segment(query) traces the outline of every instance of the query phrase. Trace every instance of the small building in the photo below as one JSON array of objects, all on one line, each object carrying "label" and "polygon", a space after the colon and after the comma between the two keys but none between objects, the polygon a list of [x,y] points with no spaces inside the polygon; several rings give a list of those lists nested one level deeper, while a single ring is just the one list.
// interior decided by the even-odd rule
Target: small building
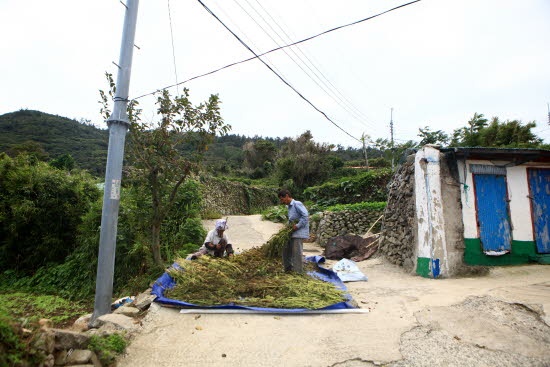
[{"label": "small building", "polygon": [[[402,181],[414,180],[414,189],[409,198],[398,190],[406,185],[395,182],[390,190],[384,232],[385,243],[381,244],[381,251],[391,258],[406,252],[407,248],[400,248],[397,255],[395,249],[398,242],[390,231],[398,233],[397,239],[413,244],[408,256],[413,261],[400,259],[394,262],[399,263],[425,277],[450,277],[470,272],[476,264],[486,266],[524,264],[531,262],[550,264],[550,151],[534,149],[487,148],[443,148],[433,145],[426,145],[407,160],[409,176],[399,173],[395,176]],[[406,200],[410,200],[409,207],[414,206],[414,218],[403,210]]]}]

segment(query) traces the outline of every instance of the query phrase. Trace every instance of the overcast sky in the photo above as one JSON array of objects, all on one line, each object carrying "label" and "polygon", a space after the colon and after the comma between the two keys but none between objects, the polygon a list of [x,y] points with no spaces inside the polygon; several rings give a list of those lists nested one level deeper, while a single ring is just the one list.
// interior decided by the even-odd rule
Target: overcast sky
[{"label": "overcast sky", "polygon": [[[353,136],[368,134],[374,139],[389,137],[390,108],[394,108],[395,137],[398,141],[417,138],[418,128],[426,125],[449,132],[464,125],[475,112],[507,119],[537,122],[536,132],[550,142],[547,104],[550,100],[550,0],[424,0],[379,17],[311,40],[288,52],[295,62],[281,50],[264,58],[307,98]],[[106,89],[104,72],[117,73],[112,61],[118,62],[124,7],[118,0],[0,0],[0,114],[26,108],[79,119],[90,119],[96,126],[105,127],[99,114],[98,89]],[[197,104],[212,94],[220,94],[223,119],[234,127],[232,132],[252,136],[296,136],[310,129],[316,141],[359,147],[358,143],[339,130],[285,85],[257,59],[187,83],[193,102]],[[258,53],[286,43],[308,37],[334,27],[358,20],[407,2],[382,0],[204,0],[205,4]],[[177,75],[180,81],[251,56],[196,0],[170,0]],[[175,83],[167,0],[150,1],[142,0],[140,4],[134,58],[129,98]],[[140,99],[146,120],[153,118],[155,109],[153,97]]]}]

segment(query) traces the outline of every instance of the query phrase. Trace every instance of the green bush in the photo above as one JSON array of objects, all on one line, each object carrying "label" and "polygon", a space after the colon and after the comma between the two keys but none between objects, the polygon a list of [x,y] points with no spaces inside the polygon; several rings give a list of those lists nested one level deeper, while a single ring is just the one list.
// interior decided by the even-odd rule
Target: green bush
[{"label": "green bush", "polygon": [[286,206],[274,206],[262,212],[262,219],[278,223],[285,223],[288,221],[287,210]]},{"label": "green bush", "polygon": [[90,341],[88,348],[89,349],[97,354],[102,364],[107,366],[112,365],[115,361],[116,357],[124,352],[127,346],[127,342],[123,336],[115,333],[116,334],[104,335],[95,335],[91,336]]},{"label": "green bush", "polygon": [[88,210],[91,204],[100,197],[100,193],[91,177],[83,173],[74,173],[70,175],[65,171],[54,168],[43,162],[39,162],[23,154],[13,159],[4,154],[0,154],[0,271],[13,269],[19,272],[31,273],[43,266],[62,263],[67,255],[76,248],[77,227],[83,222],[81,218]]},{"label": "green bush", "polygon": [[322,206],[329,206],[339,204],[346,204],[362,202],[379,202],[387,200],[387,191],[386,187],[393,175],[392,169],[379,169],[375,170],[371,170],[355,177],[347,177],[318,186],[310,187],[303,192],[304,199],[313,201]]},{"label": "green bush", "polygon": [[0,314],[0,367],[17,367],[36,366],[40,365],[45,359],[45,354],[35,347],[38,337],[36,333],[28,335],[24,335],[21,329],[21,325],[10,318]]},{"label": "green bush", "polygon": [[328,207],[325,209],[326,211],[337,212],[346,210],[353,211],[364,211],[362,210],[379,211],[384,210],[386,206],[386,202],[359,202],[361,203],[349,204],[340,204]]}]

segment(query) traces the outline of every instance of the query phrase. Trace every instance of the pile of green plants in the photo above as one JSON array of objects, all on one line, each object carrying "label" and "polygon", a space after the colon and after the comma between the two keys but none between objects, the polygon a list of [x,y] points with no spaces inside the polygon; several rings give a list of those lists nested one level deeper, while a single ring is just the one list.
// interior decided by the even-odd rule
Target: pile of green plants
[{"label": "pile of green plants", "polygon": [[168,272],[177,284],[173,288],[166,290],[165,297],[201,306],[233,304],[243,306],[290,309],[297,308],[317,309],[348,300],[344,296],[343,291],[336,289],[332,284],[304,274],[292,273],[285,273],[281,260],[265,257],[263,248],[254,248],[228,259],[220,258],[212,258],[205,256],[193,261],[177,260],[182,269],[171,268]]},{"label": "pile of green plants", "polygon": [[269,258],[276,258],[281,256],[282,254],[283,247],[290,241],[293,230],[293,224],[289,223],[276,233],[262,246],[262,250],[265,256]]}]

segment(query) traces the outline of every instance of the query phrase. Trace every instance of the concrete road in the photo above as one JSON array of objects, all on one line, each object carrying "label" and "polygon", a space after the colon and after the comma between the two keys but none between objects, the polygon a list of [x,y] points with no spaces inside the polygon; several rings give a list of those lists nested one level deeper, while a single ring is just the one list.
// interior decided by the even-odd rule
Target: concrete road
[{"label": "concrete road", "polygon": [[[497,366],[550,366],[550,266],[536,265],[493,268],[488,276],[454,279],[427,279],[406,273],[400,268],[378,259],[371,259],[357,264],[369,278],[368,282],[347,283],[350,292],[361,307],[371,310],[366,314],[338,315],[204,315],[179,314],[178,310],[160,307],[154,304],[144,322],[143,328],[129,346],[126,356],[120,360],[119,366],[332,366]],[[259,216],[229,217],[230,228],[228,232],[236,246],[244,249],[263,242],[280,227],[270,222],[261,222]],[[305,244],[305,255],[319,254],[321,249],[315,244]]]}]

